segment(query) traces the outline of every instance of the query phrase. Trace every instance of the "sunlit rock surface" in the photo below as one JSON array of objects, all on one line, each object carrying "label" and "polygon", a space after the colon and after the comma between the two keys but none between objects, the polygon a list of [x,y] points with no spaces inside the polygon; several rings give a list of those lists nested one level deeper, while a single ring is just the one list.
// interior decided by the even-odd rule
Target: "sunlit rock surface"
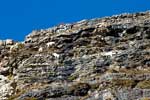
[{"label": "sunlit rock surface", "polygon": [[68,24],[64,24],[58,25],[48,29],[34,31],[27,36],[23,42],[16,42],[10,39],[4,40],[0,40],[0,100],[147,100],[150,96],[150,27],[150,12],[139,12],[141,13],[129,14],[125,14],[117,15],[110,17],[99,18],[88,20],[83,20],[79,22]]}]

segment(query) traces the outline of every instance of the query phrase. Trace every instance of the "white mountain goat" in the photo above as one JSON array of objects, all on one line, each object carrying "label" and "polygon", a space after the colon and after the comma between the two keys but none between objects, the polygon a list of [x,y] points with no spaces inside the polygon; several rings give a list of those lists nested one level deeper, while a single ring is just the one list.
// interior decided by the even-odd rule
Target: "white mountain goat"
[{"label": "white mountain goat", "polygon": [[48,48],[55,44],[55,42],[49,42],[46,44]]},{"label": "white mountain goat", "polygon": [[56,58],[58,58],[56,59],[60,58],[60,55],[56,53],[51,54]]},{"label": "white mountain goat", "polygon": [[43,50],[43,47],[41,47],[37,50],[40,52],[43,52],[44,48]]},{"label": "white mountain goat", "polygon": [[111,56],[112,57],[115,53],[116,55],[116,52],[110,51],[111,52],[106,52],[100,53],[104,56]]},{"label": "white mountain goat", "polygon": [[100,54],[104,56],[108,56],[112,57],[114,55],[122,53],[120,52],[122,51],[113,50],[115,51],[103,52]]}]

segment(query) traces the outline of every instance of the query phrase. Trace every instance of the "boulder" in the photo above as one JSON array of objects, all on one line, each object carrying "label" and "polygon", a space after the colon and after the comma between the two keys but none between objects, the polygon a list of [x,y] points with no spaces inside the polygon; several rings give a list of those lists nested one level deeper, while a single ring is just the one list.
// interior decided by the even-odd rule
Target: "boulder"
[{"label": "boulder", "polygon": [[8,45],[13,45],[14,43],[15,42],[11,39],[7,39],[5,41],[7,46]]}]

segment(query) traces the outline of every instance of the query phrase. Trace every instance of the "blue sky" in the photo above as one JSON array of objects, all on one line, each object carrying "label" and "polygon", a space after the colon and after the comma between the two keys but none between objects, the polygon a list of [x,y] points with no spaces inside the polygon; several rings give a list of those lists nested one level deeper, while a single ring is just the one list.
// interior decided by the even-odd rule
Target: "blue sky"
[{"label": "blue sky", "polygon": [[75,22],[84,19],[88,19],[106,16],[111,16],[111,15],[123,13],[128,12],[130,13],[135,12],[150,10],[150,1],[148,0],[0,0],[0,39],[4,39],[11,38],[15,40],[20,41],[24,40],[25,36],[31,32],[32,30],[43,29],[51,27],[60,23],[66,23]]}]

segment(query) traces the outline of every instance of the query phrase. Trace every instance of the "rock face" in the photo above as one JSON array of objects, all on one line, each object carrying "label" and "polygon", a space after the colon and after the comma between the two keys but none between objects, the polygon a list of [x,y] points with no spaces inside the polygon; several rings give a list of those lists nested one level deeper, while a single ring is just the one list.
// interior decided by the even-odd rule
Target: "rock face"
[{"label": "rock face", "polygon": [[116,15],[116,16],[87,20],[83,20],[79,22],[71,24],[62,24],[48,29],[35,31],[29,34],[23,42],[15,42],[9,39],[4,41],[0,40],[0,100],[147,100],[150,96],[150,27],[150,12],[140,12],[142,13],[128,14]]}]

